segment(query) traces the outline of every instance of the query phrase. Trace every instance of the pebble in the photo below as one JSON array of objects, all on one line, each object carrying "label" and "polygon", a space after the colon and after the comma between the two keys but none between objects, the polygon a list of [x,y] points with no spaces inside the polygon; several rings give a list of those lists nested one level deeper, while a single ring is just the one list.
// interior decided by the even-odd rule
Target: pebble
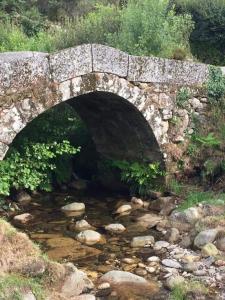
[{"label": "pebble", "polygon": [[144,203],[142,199],[134,197],[132,197],[131,201],[134,205],[143,206],[144,206]]},{"label": "pebble", "polygon": [[115,224],[110,224],[106,226],[105,225],[105,230],[106,230],[112,233],[121,233],[125,231],[127,229],[121,224],[117,223]]},{"label": "pebble", "polygon": [[105,282],[101,283],[99,286],[98,284],[98,288],[99,290],[106,289],[110,288],[110,284],[108,282]]},{"label": "pebble", "polygon": [[82,243],[89,245],[93,245],[101,241],[102,237],[98,232],[91,230],[87,230],[80,232],[76,237],[78,241],[80,241]]},{"label": "pebble", "polygon": [[85,204],[83,203],[77,202],[73,202],[75,203],[71,203],[66,205],[61,208],[62,211],[64,212],[77,211],[81,211],[85,210]]},{"label": "pebble", "polygon": [[136,270],[135,268],[135,274],[140,276],[144,276],[147,275],[147,271],[145,269],[141,268],[137,268]]},{"label": "pebble", "polygon": [[149,273],[153,273],[157,270],[153,267],[146,267],[146,271]]},{"label": "pebble", "polygon": [[131,258],[125,258],[121,261],[127,264],[134,264],[135,262],[135,260]]},{"label": "pebble", "polygon": [[121,214],[125,212],[130,211],[132,209],[131,205],[125,204],[121,206],[116,210],[117,215],[118,214]]},{"label": "pebble", "polygon": [[166,266],[167,267],[178,269],[182,268],[181,264],[175,260],[171,259],[163,259],[162,262],[162,264]]},{"label": "pebble", "polygon": [[152,236],[141,236],[137,237],[134,237],[131,242],[131,247],[136,248],[141,247],[150,246],[154,244],[154,237]]},{"label": "pebble", "polygon": [[159,262],[160,260],[160,258],[156,256],[152,256],[148,258],[147,261],[148,262]]},{"label": "pebble", "polygon": [[156,250],[161,250],[163,248],[167,248],[170,244],[168,242],[164,241],[157,241],[154,246],[153,249]]}]

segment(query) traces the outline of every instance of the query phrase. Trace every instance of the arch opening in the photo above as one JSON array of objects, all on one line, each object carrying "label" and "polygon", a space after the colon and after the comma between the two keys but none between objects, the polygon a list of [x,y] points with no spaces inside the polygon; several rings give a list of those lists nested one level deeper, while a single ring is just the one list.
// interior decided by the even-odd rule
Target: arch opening
[{"label": "arch opening", "polygon": [[[97,182],[106,187],[112,189],[124,189],[124,185],[119,183],[119,176],[116,172],[110,173],[109,177],[100,169],[101,162],[109,160],[113,160],[144,163],[145,162],[149,163],[160,162],[160,169],[165,169],[163,158],[159,145],[155,137],[152,129],[140,111],[132,104],[120,96],[109,92],[92,92],[69,99],[57,105],[36,117],[18,134],[11,145],[11,148],[20,146],[25,139],[36,142],[55,141],[61,142],[65,137],[69,140],[72,146],[77,147],[81,146],[81,152],[75,155],[72,160],[66,162],[71,174],[65,177],[70,181],[72,174],[76,174],[86,180],[97,179]],[[81,123],[75,126],[73,122]],[[54,122],[51,129],[51,122]],[[61,161],[61,165],[65,162]],[[34,132],[38,129],[37,133]]]}]

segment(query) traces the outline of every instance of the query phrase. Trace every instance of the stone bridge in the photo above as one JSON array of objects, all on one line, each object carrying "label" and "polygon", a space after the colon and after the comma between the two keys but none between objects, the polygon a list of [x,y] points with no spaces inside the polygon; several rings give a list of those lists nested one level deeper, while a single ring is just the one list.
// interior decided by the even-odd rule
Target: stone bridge
[{"label": "stone bridge", "polygon": [[[150,57],[142,57],[132,56],[110,47],[96,44],[86,44],[51,54],[32,52],[17,52],[0,54],[0,159],[3,159],[10,145],[17,134],[33,119],[50,108],[65,101],[72,106],[86,123],[90,130],[98,152],[107,157],[112,157],[122,159],[138,160],[144,158],[150,161],[161,161],[169,171],[182,155],[188,135],[192,133],[194,125],[191,118],[193,114],[203,120],[207,105],[207,98],[201,94],[201,88],[208,76],[208,66],[187,61],[179,61]],[[183,87],[187,87],[193,92],[185,108],[181,107],[176,100],[177,92]]]}]

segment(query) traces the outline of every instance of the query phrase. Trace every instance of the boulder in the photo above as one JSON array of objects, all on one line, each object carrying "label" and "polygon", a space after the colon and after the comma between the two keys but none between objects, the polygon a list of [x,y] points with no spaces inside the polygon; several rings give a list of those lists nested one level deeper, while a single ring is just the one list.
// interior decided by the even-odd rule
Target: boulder
[{"label": "boulder", "polygon": [[216,229],[210,229],[202,231],[195,237],[194,242],[194,246],[201,249],[203,246],[209,243],[213,243],[216,238],[217,234],[218,234],[218,230]]},{"label": "boulder", "polygon": [[66,299],[76,296],[80,295],[80,294],[88,292],[94,288],[94,286],[90,279],[89,279],[85,273],[77,269],[73,264],[69,263],[65,265],[65,266],[69,273],[69,274],[65,279],[62,285],[61,292]]},{"label": "boulder", "polygon": [[93,245],[97,243],[101,242],[102,238],[101,234],[93,230],[86,230],[81,232],[80,232],[76,237],[78,241],[87,245]]},{"label": "boulder", "polygon": [[68,204],[62,207],[61,210],[64,212],[83,211],[85,210],[85,204],[83,203],[77,202],[73,202],[75,203]]},{"label": "boulder", "polygon": [[215,245],[211,243],[207,243],[209,244],[204,245],[201,250],[201,252],[203,257],[214,256],[218,255],[219,252]]},{"label": "boulder", "polygon": [[117,223],[115,224],[110,224],[106,226],[105,225],[105,230],[106,230],[112,233],[121,233],[125,231],[127,229],[121,224]]},{"label": "boulder", "polygon": [[33,220],[33,216],[29,213],[26,213],[18,215],[13,218],[13,223],[17,226],[24,226],[31,222]]},{"label": "boulder", "polygon": [[152,246],[154,243],[154,237],[149,235],[150,236],[144,236],[134,237],[131,242],[131,247],[136,248],[148,246]]}]

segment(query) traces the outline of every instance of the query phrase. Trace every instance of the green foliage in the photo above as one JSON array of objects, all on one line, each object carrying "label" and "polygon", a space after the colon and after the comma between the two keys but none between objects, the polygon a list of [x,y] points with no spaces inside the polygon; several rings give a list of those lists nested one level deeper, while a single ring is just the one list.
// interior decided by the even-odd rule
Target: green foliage
[{"label": "green foliage", "polygon": [[39,189],[47,191],[50,190],[54,182],[61,183],[67,182],[71,178],[72,172],[72,156],[80,151],[79,145],[73,145],[69,142],[71,135],[81,126],[81,122],[74,111],[69,105],[61,104],[47,111],[31,122],[15,139],[7,155],[6,159],[0,162],[0,195],[9,195],[12,189],[24,189],[32,190]]},{"label": "green foliage", "polygon": [[[1,24],[3,34],[0,41],[0,51],[28,50],[45,51],[52,51],[85,43],[101,43],[116,47],[132,54],[143,55],[153,55],[167,57],[172,57],[184,59],[189,53],[189,37],[194,25],[189,14],[176,16],[174,9],[169,10],[167,8],[169,0],[165,0],[158,2],[154,0],[145,0],[141,2],[134,0],[129,0],[127,4],[121,7],[117,1],[110,1],[112,4],[107,1],[100,1],[100,4],[96,4],[96,1],[87,0],[86,2],[90,4],[90,10],[87,9],[85,14],[72,20],[67,18],[70,14],[69,9],[65,9],[64,23],[56,26],[45,22],[37,9],[37,4],[32,5],[28,10],[24,8],[27,4],[25,3],[19,8],[14,5],[9,14],[6,8],[2,9],[4,17]],[[41,0],[38,7],[43,13],[48,13],[50,7],[56,7],[56,16],[65,2],[57,1],[48,1],[47,6]],[[20,17],[17,22],[11,22],[12,11],[17,13],[18,9],[21,13]],[[5,17],[5,12],[10,16],[10,18]],[[76,7],[82,4],[79,0]],[[42,11],[40,7],[45,7]]]},{"label": "green foliage", "polygon": [[204,192],[195,190],[195,191],[188,192],[184,202],[179,205],[178,210],[182,211],[191,207],[197,206],[199,203],[203,203],[217,205],[224,205],[225,201],[225,194],[216,194],[212,192]]},{"label": "green foliage", "polygon": [[129,184],[132,192],[137,193],[141,195],[147,195],[148,192],[153,188],[155,188],[160,177],[165,176],[165,172],[161,170],[160,164],[158,162],[154,163],[140,163],[136,162],[120,161],[116,160],[110,162],[111,167],[119,169],[121,172],[121,180],[124,182]]},{"label": "green foliage", "polygon": [[208,147],[213,148],[218,147],[221,143],[221,141],[216,137],[215,137],[214,133],[210,133],[206,136],[195,135],[194,134],[193,139],[196,143],[201,145],[205,147]]},{"label": "green foliage", "polygon": [[197,57],[207,63],[215,64],[220,65],[224,65],[225,61],[224,53],[225,51],[225,35],[224,31],[225,21],[225,0],[175,0],[177,12],[180,13],[190,13],[192,16],[195,23],[195,28],[191,35],[190,41],[192,50],[194,55],[197,55]]},{"label": "green foliage", "polygon": [[190,90],[187,88],[184,87],[180,88],[177,94],[176,98],[176,102],[179,107],[184,108],[191,96]]},{"label": "green foliage", "polygon": [[209,100],[213,103],[217,102],[218,103],[224,102],[225,90],[225,77],[222,73],[221,69],[211,66],[209,69],[209,78],[207,84],[207,88]]},{"label": "green foliage", "polygon": [[182,184],[176,180],[174,179],[170,180],[170,181],[168,185],[169,190],[176,194],[176,195],[180,195],[182,192],[184,187],[183,184]]},{"label": "green foliage", "polygon": [[0,195],[9,195],[12,188],[19,189],[24,189],[34,190],[38,188],[47,191],[51,190],[51,186],[53,182],[54,171],[56,168],[56,162],[58,158],[64,155],[72,154],[76,154],[79,150],[70,145],[69,141],[64,140],[60,143],[58,142],[48,143],[22,144],[20,153],[16,150],[12,150],[9,156],[5,160],[0,162]]},{"label": "green foliage", "polygon": [[189,47],[188,42],[189,36],[193,28],[193,24],[190,16],[188,15],[176,16],[173,7],[169,12],[167,9],[169,1],[165,0],[161,1],[147,0],[142,1],[130,0],[125,8],[121,12],[121,29],[111,36],[109,43],[114,46],[126,51],[131,54],[140,55],[153,55],[167,57],[172,57],[175,50],[178,48],[186,49],[188,51]]},{"label": "green foliage", "polygon": [[26,290],[31,290],[32,292],[35,296],[37,300],[43,300],[46,298],[45,295],[43,288],[37,279],[33,279],[20,276],[16,274],[9,274],[11,275],[7,275],[0,277],[0,299],[9,300],[13,299],[14,300],[22,300],[23,298],[22,293]]}]

